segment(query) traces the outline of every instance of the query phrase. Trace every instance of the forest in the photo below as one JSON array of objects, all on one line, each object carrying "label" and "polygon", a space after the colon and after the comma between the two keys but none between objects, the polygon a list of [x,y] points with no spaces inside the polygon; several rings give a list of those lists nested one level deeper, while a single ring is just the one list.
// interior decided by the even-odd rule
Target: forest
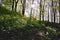
[{"label": "forest", "polygon": [[0,0],[0,40],[60,40],[60,0]]}]

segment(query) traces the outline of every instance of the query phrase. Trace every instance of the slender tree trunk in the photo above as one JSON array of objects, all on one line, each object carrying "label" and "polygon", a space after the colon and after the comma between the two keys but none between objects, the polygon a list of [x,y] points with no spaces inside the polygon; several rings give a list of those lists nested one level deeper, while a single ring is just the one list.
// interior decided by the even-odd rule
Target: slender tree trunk
[{"label": "slender tree trunk", "polygon": [[43,10],[42,8],[42,19],[44,22],[44,6],[42,6]]},{"label": "slender tree trunk", "polygon": [[30,16],[30,21],[32,18],[32,7],[31,9]]},{"label": "slender tree trunk", "polygon": [[[30,21],[32,18],[32,12],[33,8],[31,6],[30,17]],[[32,0],[32,5],[34,1],[35,0]]]},{"label": "slender tree trunk", "polygon": [[26,0],[23,0],[22,7],[22,14],[23,16],[25,12],[25,8]]},{"label": "slender tree trunk", "polygon": [[55,16],[56,10],[55,9],[53,10],[54,14],[54,24],[55,22]]},{"label": "slender tree trunk", "polygon": [[52,7],[51,5],[52,9],[51,18],[51,22],[53,22],[53,0],[52,1],[51,3]]},{"label": "slender tree trunk", "polygon": [[59,1],[59,24],[60,22],[60,0]]},{"label": "slender tree trunk", "polygon": [[15,11],[17,11],[17,4],[19,0],[15,0]]},{"label": "slender tree trunk", "polygon": [[12,10],[14,10],[14,0],[12,0]]},{"label": "slender tree trunk", "polygon": [[40,22],[41,20],[41,13],[42,3],[41,5],[42,0],[40,0]]},{"label": "slender tree trunk", "polygon": [[55,4],[54,8],[53,12],[54,10],[54,24],[56,20],[56,15],[57,11],[56,6],[57,8],[57,1],[55,1],[55,3],[53,4]]},{"label": "slender tree trunk", "polygon": [[44,10],[45,0],[43,1],[44,3],[44,5],[42,5],[42,19],[44,22]]},{"label": "slender tree trunk", "polygon": [[48,8],[48,23],[49,21],[49,6]]}]

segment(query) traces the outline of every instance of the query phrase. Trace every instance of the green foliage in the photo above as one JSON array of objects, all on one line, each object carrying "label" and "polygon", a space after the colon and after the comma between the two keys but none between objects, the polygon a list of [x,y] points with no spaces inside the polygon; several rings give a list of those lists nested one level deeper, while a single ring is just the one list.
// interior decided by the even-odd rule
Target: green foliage
[{"label": "green foliage", "polygon": [[[4,7],[0,6],[0,32],[1,30],[7,32],[8,30],[8,32],[12,30],[15,30],[13,32],[16,32],[17,35],[19,32],[19,35],[23,37],[26,37],[25,35],[29,35],[27,37],[34,37],[36,38],[36,33],[40,33],[39,32],[41,33],[42,30],[43,34],[42,32],[43,36],[43,38],[41,35],[37,36],[37,38],[41,40],[46,40],[44,39],[49,40],[55,40],[54,37],[55,39],[57,35],[57,38],[60,34],[60,30],[59,33],[56,29],[49,26],[47,28],[45,25],[46,22],[40,21],[40,22],[34,19],[31,19],[31,20],[27,17],[23,16],[25,17],[23,17],[19,14],[16,12],[8,10]],[[23,34],[23,35],[21,35],[20,30]],[[21,29],[22,29],[22,30],[21,31]],[[19,36],[19,38],[20,38],[20,37]],[[17,33],[17,32],[18,32],[18,33]],[[14,34],[15,34],[15,33],[14,33]]]},{"label": "green foliage", "polygon": [[20,21],[21,17],[21,15],[20,15],[16,12],[8,10],[5,8],[1,6],[0,7],[0,29],[3,30],[7,31],[13,29],[17,27],[17,28],[20,27],[21,23]]},{"label": "green foliage", "polygon": [[10,5],[12,4],[12,0],[3,0],[3,4],[5,4],[5,6]]}]

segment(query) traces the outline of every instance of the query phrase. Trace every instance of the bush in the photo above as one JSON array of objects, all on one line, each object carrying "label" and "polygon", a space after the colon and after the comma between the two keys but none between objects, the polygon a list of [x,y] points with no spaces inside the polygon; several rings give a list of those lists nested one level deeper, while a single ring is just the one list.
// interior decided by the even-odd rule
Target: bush
[{"label": "bush", "polygon": [[7,31],[15,28],[19,28],[21,25],[20,18],[21,20],[21,15],[20,15],[16,12],[8,10],[4,7],[0,6],[0,29],[4,31]]}]

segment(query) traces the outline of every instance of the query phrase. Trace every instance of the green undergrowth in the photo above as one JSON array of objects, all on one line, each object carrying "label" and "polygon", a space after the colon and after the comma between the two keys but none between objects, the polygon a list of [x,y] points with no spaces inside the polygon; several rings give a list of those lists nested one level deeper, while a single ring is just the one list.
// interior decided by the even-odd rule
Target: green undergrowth
[{"label": "green undergrowth", "polygon": [[[37,40],[40,39],[40,40],[55,40],[55,38],[58,38],[59,35],[60,35],[60,31],[58,32],[57,29],[49,26],[45,26],[45,24],[46,22],[40,21],[40,22],[34,19],[34,18],[33,19],[30,19],[30,18],[20,15],[19,13],[7,9],[5,7],[0,6],[0,31],[7,32],[8,33],[9,31],[14,30],[14,32],[16,32],[17,33],[20,32],[20,31],[23,32],[23,38],[25,34],[29,34],[30,36],[27,37],[31,37],[32,35],[34,35],[35,38],[35,36],[34,33],[37,33],[41,31],[43,32],[43,37],[40,35]],[[22,29],[21,31],[20,29]],[[21,34],[19,34],[20,36]],[[31,34],[33,34],[31,35]],[[17,31],[17,32],[16,32]],[[41,36],[41,37],[40,36]],[[41,39],[40,39],[41,38]],[[28,40],[29,40],[29,39]]]},{"label": "green undergrowth", "polygon": [[7,31],[17,27],[17,28],[21,26],[22,24],[21,22],[22,18],[21,20],[22,16],[16,12],[12,11],[9,10],[4,7],[0,6],[0,29],[4,31]]}]

